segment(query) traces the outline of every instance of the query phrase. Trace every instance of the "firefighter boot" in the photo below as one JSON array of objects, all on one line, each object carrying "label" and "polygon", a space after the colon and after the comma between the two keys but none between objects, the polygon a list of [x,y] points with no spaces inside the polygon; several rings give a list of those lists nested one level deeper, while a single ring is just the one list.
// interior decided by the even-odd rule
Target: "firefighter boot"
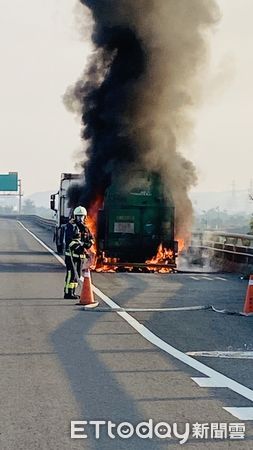
[{"label": "firefighter boot", "polygon": [[78,296],[74,295],[73,290],[74,289],[68,289],[68,293],[65,292],[64,295],[64,299],[78,299]]},{"label": "firefighter boot", "polygon": [[75,291],[76,288],[74,288],[73,291],[73,295],[74,295],[76,299],[80,299],[80,295],[76,294]]}]

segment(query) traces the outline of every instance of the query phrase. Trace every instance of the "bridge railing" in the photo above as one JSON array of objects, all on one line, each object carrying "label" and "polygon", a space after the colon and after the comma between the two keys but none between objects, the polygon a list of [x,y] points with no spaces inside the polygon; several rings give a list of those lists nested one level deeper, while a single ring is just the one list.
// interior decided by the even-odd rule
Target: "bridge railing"
[{"label": "bridge railing", "polygon": [[246,264],[253,264],[253,235],[245,234],[232,233],[219,231],[207,231],[200,234],[193,234],[193,238],[191,247],[192,249],[197,248],[208,251],[210,256],[214,256],[221,259],[225,259],[232,262]]}]

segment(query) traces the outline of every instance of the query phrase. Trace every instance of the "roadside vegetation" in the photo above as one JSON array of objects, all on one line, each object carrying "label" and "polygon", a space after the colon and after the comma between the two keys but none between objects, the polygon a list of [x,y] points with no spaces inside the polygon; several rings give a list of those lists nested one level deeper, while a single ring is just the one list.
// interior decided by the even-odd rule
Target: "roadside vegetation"
[{"label": "roadside vegetation", "polygon": [[210,230],[218,230],[230,232],[241,233],[253,233],[253,215],[244,213],[246,212],[230,213],[225,210],[222,211],[216,208],[203,211],[200,213],[195,213],[195,218],[194,229],[199,231]]}]

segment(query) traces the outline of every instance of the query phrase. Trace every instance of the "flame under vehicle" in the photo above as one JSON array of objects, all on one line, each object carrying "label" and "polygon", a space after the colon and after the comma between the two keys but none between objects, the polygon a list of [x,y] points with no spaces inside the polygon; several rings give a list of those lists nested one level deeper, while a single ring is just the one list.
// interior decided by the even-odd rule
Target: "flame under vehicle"
[{"label": "flame under vehicle", "polygon": [[[163,187],[159,174],[137,170],[129,175],[125,183],[113,178],[111,185],[106,189],[102,208],[96,210],[92,205],[89,211],[88,225],[95,234],[96,244],[97,263],[98,267],[104,264],[119,266],[129,265],[138,266],[151,266],[164,265],[169,268],[175,268],[178,248],[177,243],[174,239],[174,206],[170,196],[164,196]],[[57,212],[57,222],[55,235],[57,250],[62,253],[64,247],[64,226],[68,220],[68,216],[71,212],[66,206],[66,191],[61,187],[59,194],[59,208]],[[76,180],[82,177],[77,175],[71,179],[71,174],[67,174],[68,180]],[[54,200],[56,196],[51,196],[51,208],[55,209]],[[61,180],[61,186],[63,185],[67,175],[63,174]]]}]

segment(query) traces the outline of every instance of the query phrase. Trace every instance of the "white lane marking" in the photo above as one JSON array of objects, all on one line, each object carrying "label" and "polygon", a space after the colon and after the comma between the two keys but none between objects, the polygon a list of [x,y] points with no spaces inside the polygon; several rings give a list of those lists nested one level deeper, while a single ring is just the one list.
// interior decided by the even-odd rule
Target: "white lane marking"
[{"label": "white lane marking", "polygon": [[19,221],[17,221],[19,225],[25,229],[34,239],[38,242],[49,252],[64,266],[65,266],[65,264],[64,260],[49,247],[42,241],[33,233],[28,229]]},{"label": "white lane marking", "polygon": [[212,379],[213,378],[201,377],[191,377],[192,380],[201,387],[221,387],[226,387],[226,384],[225,384],[221,382],[218,385],[217,381]]},{"label": "white lane marking", "polygon": [[224,407],[223,409],[230,413],[231,414],[241,420],[253,420],[253,408],[251,407]]},{"label": "white lane marking", "polygon": [[[117,311],[117,314],[122,318],[145,339],[158,348],[159,348],[178,360],[191,367],[201,373],[205,375],[210,379],[209,383],[213,383],[212,387],[220,387],[218,386],[226,387],[245,398],[253,402],[253,391],[245,386],[196,360],[165,342],[153,333],[147,328],[139,322],[128,313],[124,311]],[[93,285],[93,292],[100,297],[106,304],[112,308],[120,308],[120,306],[101,291]],[[65,265],[64,261],[51,249],[19,222],[26,231],[32,236],[45,248],[56,257],[56,258],[61,264]],[[228,408],[228,412],[232,411],[232,408]],[[193,379],[194,382],[197,379]]]},{"label": "white lane marking", "polygon": [[192,276],[190,278],[198,281],[199,279],[200,281],[200,278]]},{"label": "white lane marking", "polygon": [[[218,387],[220,386],[225,387],[253,402],[253,391],[245,386],[205,365],[196,360],[173,347],[158,337],[130,315],[126,312],[118,312],[116,313],[125,320],[142,336],[148,341],[157,347],[206,376],[209,377],[207,383],[212,383],[212,387]],[[94,286],[93,289],[96,294],[106,303],[113,308],[118,307],[117,303],[116,303]]]},{"label": "white lane marking", "polygon": [[215,277],[215,279],[225,281],[229,281],[225,278],[221,277]]},{"label": "white lane marking", "polygon": [[218,358],[239,359],[253,359],[253,351],[197,351],[193,352],[187,352],[186,354],[190,356],[196,357],[211,357]]}]

